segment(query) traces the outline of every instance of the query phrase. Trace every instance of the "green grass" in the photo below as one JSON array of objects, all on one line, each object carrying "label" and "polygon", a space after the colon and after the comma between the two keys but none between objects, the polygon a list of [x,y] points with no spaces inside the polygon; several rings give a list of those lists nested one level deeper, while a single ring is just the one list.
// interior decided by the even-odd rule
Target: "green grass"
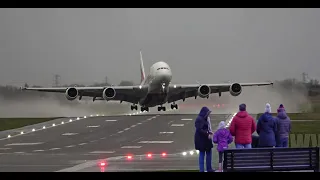
[{"label": "green grass", "polygon": [[292,129],[291,134],[320,134],[320,121],[303,122],[296,122],[292,121]]},{"label": "green grass", "polygon": [[49,121],[55,119],[57,119],[57,117],[53,117],[49,118],[0,118],[0,131],[2,131],[6,130],[19,128],[30,125],[44,122]]}]

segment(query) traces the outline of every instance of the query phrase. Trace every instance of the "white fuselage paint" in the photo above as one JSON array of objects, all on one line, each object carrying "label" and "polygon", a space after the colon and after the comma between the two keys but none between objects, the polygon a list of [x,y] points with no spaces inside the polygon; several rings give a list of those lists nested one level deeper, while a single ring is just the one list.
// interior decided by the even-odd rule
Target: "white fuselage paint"
[{"label": "white fuselage paint", "polygon": [[169,86],[172,79],[172,73],[170,68],[168,64],[164,62],[161,61],[154,64],[150,67],[150,71],[149,74],[141,85],[146,85],[148,88],[147,94],[145,98],[141,101],[140,100],[140,105],[148,107],[153,107],[157,105],[161,105],[167,102],[167,95],[169,90]]}]

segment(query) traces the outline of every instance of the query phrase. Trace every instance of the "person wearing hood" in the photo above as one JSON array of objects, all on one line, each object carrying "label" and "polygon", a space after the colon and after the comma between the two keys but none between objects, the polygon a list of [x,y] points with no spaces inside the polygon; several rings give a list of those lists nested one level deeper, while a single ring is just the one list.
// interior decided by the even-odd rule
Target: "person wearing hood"
[{"label": "person wearing hood", "polygon": [[246,110],[246,105],[244,104],[240,104],[239,107],[239,111],[234,117],[232,121],[229,129],[231,134],[234,136],[235,136],[235,142],[236,148],[251,148],[252,139],[252,135],[255,131],[256,129],[256,125],[255,121],[252,116],[249,115]]},{"label": "person wearing hood", "polygon": [[213,141],[215,144],[219,144],[217,146],[217,150],[219,154],[219,172],[222,172],[222,165],[223,153],[225,149],[228,149],[228,145],[233,141],[233,138],[231,134],[228,129],[226,129],[225,123],[226,122],[222,121],[219,123],[218,130],[214,133],[213,137]]},{"label": "person wearing hood", "polygon": [[276,135],[277,143],[277,147],[288,147],[289,135],[289,134],[291,131],[291,121],[289,117],[287,115],[284,106],[281,104],[277,110],[278,113],[276,119],[277,127],[278,127]]},{"label": "person wearing hood", "polygon": [[211,128],[210,118],[209,116],[211,112],[207,107],[202,107],[198,116],[195,121],[195,128],[196,128],[194,137],[195,149],[199,151],[199,166],[200,172],[204,172],[204,160],[206,155],[206,166],[207,172],[213,172],[212,165],[211,167],[212,155],[212,150],[213,146],[212,139],[212,133],[213,135]]},{"label": "person wearing hood", "polygon": [[277,132],[277,124],[274,117],[272,116],[271,111],[271,107],[269,103],[266,104],[265,112],[266,113],[262,114],[258,120],[257,127],[257,132],[259,135],[259,147],[275,147],[276,145],[276,140],[275,136]]}]

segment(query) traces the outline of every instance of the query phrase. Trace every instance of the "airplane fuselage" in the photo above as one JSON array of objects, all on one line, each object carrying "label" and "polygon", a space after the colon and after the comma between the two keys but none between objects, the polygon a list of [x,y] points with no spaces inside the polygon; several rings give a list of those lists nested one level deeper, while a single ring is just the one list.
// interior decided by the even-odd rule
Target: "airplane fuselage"
[{"label": "airplane fuselage", "polygon": [[168,64],[164,62],[161,61],[154,64],[150,67],[149,75],[146,78],[142,85],[146,85],[148,86],[148,90],[146,96],[140,100],[139,104],[142,106],[147,107],[153,107],[159,105],[165,104],[167,101],[167,97],[169,90],[169,85],[172,79],[172,73],[170,68]]}]

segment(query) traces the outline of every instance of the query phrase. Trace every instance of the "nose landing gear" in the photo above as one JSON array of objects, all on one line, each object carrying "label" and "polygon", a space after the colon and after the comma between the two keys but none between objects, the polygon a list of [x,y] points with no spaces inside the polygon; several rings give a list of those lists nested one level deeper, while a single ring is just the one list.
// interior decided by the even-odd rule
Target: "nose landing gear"
[{"label": "nose landing gear", "polygon": [[162,111],[160,110],[166,111],[166,107],[162,106],[159,106],[158,109],[158,111]]},{"label": "nose landing gear", "polygon": [[138,110],[138,106],[134,104],[135,105],[131,105],[131,110]]},{"label": "nose landing gear", "polygon": [[141,106],[141,110],[142,112],[145,111],[149,112],[149,107],[145,107]]}]

